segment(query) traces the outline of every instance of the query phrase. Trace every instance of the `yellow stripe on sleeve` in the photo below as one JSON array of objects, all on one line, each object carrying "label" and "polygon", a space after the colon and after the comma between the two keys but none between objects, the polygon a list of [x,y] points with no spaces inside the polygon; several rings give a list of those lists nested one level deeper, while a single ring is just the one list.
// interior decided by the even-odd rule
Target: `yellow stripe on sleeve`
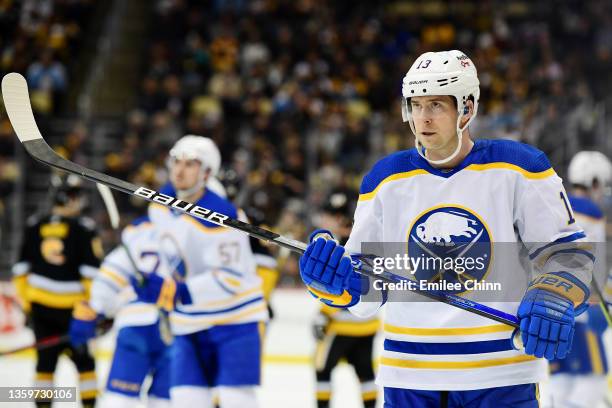
[{"label": "yellow stripe on sleeve", "polygon": [[49,307],[61,309],[72,309],[77,302],[86,300],[85,293],[57,293],[30,286],[28,288],[28,299],[33,303],[38,303]]},{"label": "yellow stripe on sleeve", "polygon": [[101,266],[100,271],[101,275],[108,278],[119,285],[121,287],[127,286],[128,285],[128,281],[121,275],[105,266]]}]

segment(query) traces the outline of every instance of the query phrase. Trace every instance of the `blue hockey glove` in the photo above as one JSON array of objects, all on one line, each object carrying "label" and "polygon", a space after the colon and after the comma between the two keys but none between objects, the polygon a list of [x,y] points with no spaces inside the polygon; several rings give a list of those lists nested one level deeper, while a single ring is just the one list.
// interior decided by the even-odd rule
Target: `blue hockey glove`
[{"label": "blue hockey glove", "polygon": [[345,255],[345,248],[338,244],[328,230],[316,230],[310,236],[310,243],[305,252],[299,260],[300,276],[311,294],[329,306],[346,308],[358,303],[362,285],[362,279],[353,269],[350,257]]},{"label": "blue hockey glove", "polygon": [[520,320],[521,339],[525,348],[525,353],[539,358],[543,357],[549,360],[565,358],[571,349],[574,332],[574,318],[588,308],[586,301],[590,295],[587,287],[570,273],[562,272],[545,274],[531,282],[528,289],[519,306],[517,315]]},{"label": "blue hockey glove", "polygon": [[73,310],[73,313],[69,329],[70,342],[73,347],[78,347],[87,343],[90,339],[95,337],[96,333],[96,326],[100,316],[91,308],[87,302],[81,301],[76,304]]},{"label": "blue hockey glove", "polygon": [[133,276],[129,278],[139,301],[143,302],[156,304],[162,310],[169,312],[173,310],[177,297],[177,284],[175,280],[171,278],[165,278],[155,273],[149,273],[151,274],[146,274],[144,280],[141,282]]}]

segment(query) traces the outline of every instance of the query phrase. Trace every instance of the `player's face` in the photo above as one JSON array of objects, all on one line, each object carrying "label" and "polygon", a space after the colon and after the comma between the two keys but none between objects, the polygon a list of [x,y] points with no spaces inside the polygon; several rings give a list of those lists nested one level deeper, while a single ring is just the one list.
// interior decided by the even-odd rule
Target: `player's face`
[{"label": "player's face", "polygon": [[438,151],[453,151],[456,147],[458,141],[456,127],[458,114],[452,96],[419,96],[410,98],[411,111],[417,136],[422,145],[431,153]]},{"label": "player's face", "polygon": [[180,190],[187,190],[194,187],[200,180],[201,174],[201,165],[200,161],[192,159],[172,159],[172,163],[170,166],[170,179],[175,189]]}]

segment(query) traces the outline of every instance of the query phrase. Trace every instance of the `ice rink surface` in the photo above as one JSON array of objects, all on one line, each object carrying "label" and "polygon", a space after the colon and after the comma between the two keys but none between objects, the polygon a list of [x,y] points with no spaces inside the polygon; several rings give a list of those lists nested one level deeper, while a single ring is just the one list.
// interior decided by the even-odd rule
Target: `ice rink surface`
[{"label": "ice rink surface", "polygon": [[[315,408],[315,376],[312,358],[316,343],[312,335],[311,324],[318,309],[318,303],[305,290],[293,289],[279,289],[274,294],[272,300],[275,316],[269,327],[265,342],[263,382],[258,394],[260,408]],[[30,352],[8,357],[0,357],[0,386],[32,386],[35,366],[34,353]],[[333,373],[333,383],[332,408],[353,408],[362,407],[358,383],[353,370],[349,365],[341,363]],[[110,365],[115,335],[112,331],[91,345],[95,348],[99,389],[103,390]],[[77,386],[77,373],[69,359],[65,356],[60,359],[55,379],[56,386]],[[32,334],[25,330],[16,335],[0,336],[0,349],[7,350],[33,341]],[[28,403],[0,403],[0,407],[26,408],[36,406]],[[53,407],[74,407],[75,403],[55,403]],[[376,343],[375,349],[382,346],[380,335]],[[382,396],[379,392],[379,406],[382,406]],[[142,408],[145,404],[141,404],[133,408]],[[597,408],[604,408],[606,404],[600,404]],[[612,343],[611,335],[607,340]]]},{"label": "ice rink surface", "polygon": [[[306,408],[315,408],[315,376],[312,360],[315,344],[311,329],[311,323],[318,309],[317,301],[308,295],[305,290],[293,289],[279,289],[274,294],[272,303],[275,313],[275,318],[270,325],[265,344],[263,375],[263,384],[258,395],[261,408],[272,408],[279,407]],[[32,386],[35,366],[34,354],[30,352],[8,357],[0,357],[0,386]],[[341,364],[333,374],[334,393],[332,397],[332,408],[361,407],[359,387],[353,369],[346,364]],[[112,332],[97,340],[95,344],[99,388],[103,389],[110,365],[114,336]],[[63,356],[59,363],[55,378],[55,386],[77,386],[77,373],[69,359]],[[4,350],[32,341],[31,333],[26,332],[0,337],[0,348]],[[34,404],[20,403],[0,403],[0,407],[34,407]],[[75,407],[74,403],[55,403],[54,407]]]}]

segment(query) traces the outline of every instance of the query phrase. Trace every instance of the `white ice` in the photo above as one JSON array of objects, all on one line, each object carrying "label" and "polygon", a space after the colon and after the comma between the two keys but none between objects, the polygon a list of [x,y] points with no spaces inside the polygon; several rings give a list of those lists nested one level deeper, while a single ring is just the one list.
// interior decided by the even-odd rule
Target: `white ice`
[{"label": "white ice", "polygon": [[[315,379],[314,368],[309,361],[313,354],[315,343],[311,333],[311,322],[318,309],[318,303],[303,290],[279,289],[274,294],[272,304],[276,315],[269,328],[266,338],[263,373],[263,383],[258,395],[260,407],[273,407],[311,408],[315,407]],[[344,408],[361,407],[359,387],[352,367],[341,363],[333,373],[333,381],[332,408]],[[35,363],[32,353],[28,355],[20,355],[0,358],[0,386],[33,386]],[[93,345],[96,349],[99,390],[103,390],[110,363],[110,356],[114,342],[114,334],[111,333],[95,341]],[[61,357],[55,377],[55,386],[77,386],[77,373],[69,358]],[[17,345],[32,341],[31,333],[25,330],[18,333],[0,337],[0,349],[5,350]],[[1,406],[20,408],[34,407],[34,403],[0,403]],[[74,407],[75,403],[55,403],[53,407]]]}]

